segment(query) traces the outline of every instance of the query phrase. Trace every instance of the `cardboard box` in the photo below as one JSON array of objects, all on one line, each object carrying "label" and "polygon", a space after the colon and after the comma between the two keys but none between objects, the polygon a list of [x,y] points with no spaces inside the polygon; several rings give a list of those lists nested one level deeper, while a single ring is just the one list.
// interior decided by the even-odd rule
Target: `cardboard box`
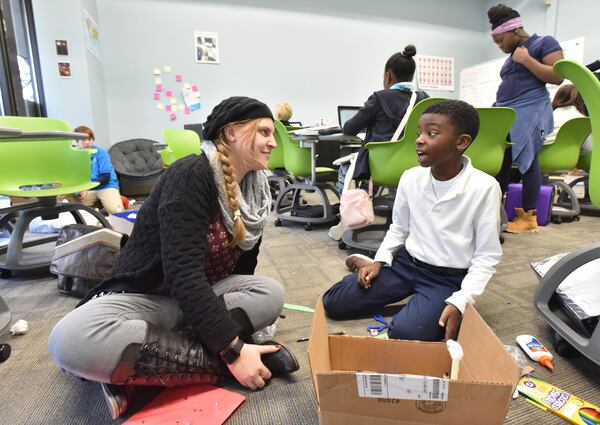
[{"label": "cardboard box", "polygon": [[[442,379],[445,373],[450,374],[451,360],[445,343],[378,339],[370,337],[340,336],[329,335],[322,300],[318,299],[309,345],[309,361],[319,409],[320,425],[341,424],[345,425],[436,424],[453,425],[476,424],[502,424],[521,374],[521,369],[496,336],[471,305],[466,307],[458,340],[464,351],[457,381]],[[359,386],[363,393],[371,396],[359,396]]]}]

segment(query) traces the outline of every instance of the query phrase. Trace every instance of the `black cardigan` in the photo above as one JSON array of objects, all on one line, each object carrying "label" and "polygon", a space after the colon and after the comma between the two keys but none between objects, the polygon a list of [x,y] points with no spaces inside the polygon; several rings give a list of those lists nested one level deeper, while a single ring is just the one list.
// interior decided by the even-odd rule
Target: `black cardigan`
[{"label": "black cardigan", "polygon": [[[187,324],[195,335],[212,353],[217,354],[239,335],[241,328],[229,315],[221,298],[216,296],[205,276],[204,259],[207,247],[207,236],[209,224],[213,222],[219,212],[217,189],[210,165],[205,155],[191,155],[177,161],[164,172],[138,213],[132,234],[120,254],[113,268],[112,277],[104,281],[82,300],[81,305],[90,299],[93,295],[103,291],[122,291],[136,293],[149,293],[164,281],[181,309]],[[240,274],[253,274],[256,266],[260,242],[251,251],[243,252],[233,273]]]}]

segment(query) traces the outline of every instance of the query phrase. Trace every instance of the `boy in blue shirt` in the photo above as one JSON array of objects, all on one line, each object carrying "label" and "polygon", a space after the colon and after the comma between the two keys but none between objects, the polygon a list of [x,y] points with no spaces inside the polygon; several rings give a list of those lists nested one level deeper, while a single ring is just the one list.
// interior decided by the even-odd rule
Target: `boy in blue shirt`
[{"label": "boy in blue shirt", "polygon": [[462,155],[479,131],[479,119],[476,109],[462,101],[448,100],[435,103],[424,112],[419,121],[419,136],[416,142],[416,151],[420,165],[405,172],[400,179],[393,209],[392,223],[374,259],[358,263],[358,272],[347,276],[330,288],[323,296],[323,304],[329,316],[334,319],[351,319],[379,312],[385,306],[402,300],[414,294],[405,307],[393,317],[388,334],[390,338],[434,341],[445,339],[456,338],[464,310],[483,291],[502,255],[499,239],[501,191],[495,179],[472,166],[470,159]]},{"label": "boy in blue shirt", "polygon": [[99,200],[107,214],[123,211],[124,208],[119,190],[119,183],[108,152],[104,149],[95,145],[95,137],[93,131],[89,127],[81,126],[74,129],[75,132],[88,134],[89,138],[84,140],[78,140],[79,149],[94,149],[97,151],[91,155],[91,181],[98,182],[101,184],[91,190],[79,192],[76,196],[79,201],[88,206],[94,206]]}]

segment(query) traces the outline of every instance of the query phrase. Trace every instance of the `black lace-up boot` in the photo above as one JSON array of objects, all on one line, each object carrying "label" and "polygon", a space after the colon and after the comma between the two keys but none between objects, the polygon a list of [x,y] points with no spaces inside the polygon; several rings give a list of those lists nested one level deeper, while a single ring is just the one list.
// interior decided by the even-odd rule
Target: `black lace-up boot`
[{"label": "black lace-up boot", "polygon": [[102,384],[103,393],[114,420],[127,410],[127,400],[130,394],[132,386],[165,386],[170,387],[184,385],[209,383],[213,384],[223,377],[230,376],[229,370],[221,360],[207,351],[202,345],[184,334],[160,329],[148,323],[146,338],[142,344],[136,343],[129,345],[122,355],[120,363],[111,378],[111,384]]}]

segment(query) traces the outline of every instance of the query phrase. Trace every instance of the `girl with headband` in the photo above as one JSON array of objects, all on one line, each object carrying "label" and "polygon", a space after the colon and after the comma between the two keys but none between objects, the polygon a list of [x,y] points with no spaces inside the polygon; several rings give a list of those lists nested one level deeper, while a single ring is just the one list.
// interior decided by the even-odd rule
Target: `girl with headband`
[{"label": "girl with headband", "polygon": [[100,382],[113,418],[120,416],[126,409],[132,388],[139,385],[168,386],[215,382],[220,378],[233,377],[241,384],[251,389],[262,388],[272,375],[289,373],[298,369],[297,360],[287,347],[274,343],[267,345],[253,345],[251,334],[274,323],[284,305],[284,289],[275,279],[254,275],[260,243],[271,205],[270,191],[265,173],[271,152],[275,147],[273,117],[266,104],[247,97],[231,97],[215,107],[204,125],[202,154],[188,156],[177,161],[167,169],[139,211],[133,231],[114,266],[112,276],[89,293],[76,309],[67,314],[53,329],[48,344],[51,357],[62,370],[85,379]]},{"label": "girl with headband", "polygon": [[503,52],[509,55],[500,72],[502,80],[497,92],[495,106],[513,107],[516,111],[516,118],[510,133],[511,146],[506,151],[503,166],[497,177],[503,193],[507,190],[513,163],[518,168],[523,184],[523,208],[516,208],[516,218],[508,224],[507,231],[513,233],[538,232],[536,207],[541,185],[541,173],[538,161],[538,154],[543,144],[545,136],[553,131],[553,116],[549,94],[546,88],[546,83],[561,84],[563,79],[552,71],[554,63],[563,58],[563,52],[557,40],[550,36],[529,35],[524,29],[519,13],[506,5],[500,4],[488,9],[488,17],[492,27],[491,35],[494,41]]}]

